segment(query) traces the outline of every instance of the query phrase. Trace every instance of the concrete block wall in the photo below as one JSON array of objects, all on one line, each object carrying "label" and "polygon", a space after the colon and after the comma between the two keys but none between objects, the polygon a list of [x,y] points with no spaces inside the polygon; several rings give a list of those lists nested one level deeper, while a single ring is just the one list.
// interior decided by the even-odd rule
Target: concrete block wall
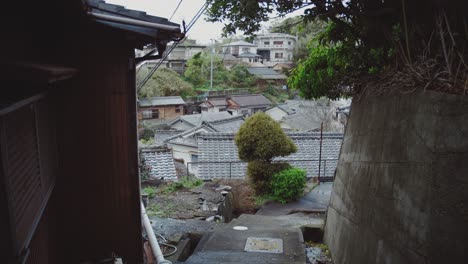
[{"label": "concrete block wall", "polygon": [[328,210],[325,231],[325,240],[331,251],[335,263],[342,264],[384,263],[388,264],[399,263],[468,263],[468,97],[464,97],[433,92],[417,92],[405,95],[398,94],[376,97],[369,96],[353,101],[350,119],[345,134],[332,195]]}]

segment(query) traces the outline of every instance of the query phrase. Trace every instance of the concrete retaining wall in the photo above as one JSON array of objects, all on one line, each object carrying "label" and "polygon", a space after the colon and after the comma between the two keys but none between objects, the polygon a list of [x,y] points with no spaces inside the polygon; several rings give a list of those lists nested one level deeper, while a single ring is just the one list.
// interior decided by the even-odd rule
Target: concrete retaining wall
[{"label": "concrete retaining wall", "polygon": [[398,95],[363,99],[353,102],[350,119],[345,134],[325,228],[325,238],[336,264],[397,263],[468,263],[468,98],[432,92],[421,92],[402,96]]}]

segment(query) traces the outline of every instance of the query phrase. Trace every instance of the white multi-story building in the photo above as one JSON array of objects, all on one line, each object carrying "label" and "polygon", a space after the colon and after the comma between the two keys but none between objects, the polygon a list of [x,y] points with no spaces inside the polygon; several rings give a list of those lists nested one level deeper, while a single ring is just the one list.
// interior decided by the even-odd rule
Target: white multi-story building
[{"label": "white multi-story building", "polygon": [[222,53],[225,54],[230,54],[237,57],[241,54],[248,53],[256,54],[257,52],[257,46],[254,44],[244,41],[238,41],[234,42],[222,45]]},{"label": "white multi-story building", "polygon": [[281,62],[291,62],[293,58],[293,51],[297,41],[296,37],[289,35],[281,33],[269,33],[271,34],[261,35],[256,37],[254,43],[257,47],[257,54],[262,56],[263,61],[276,63]]}]

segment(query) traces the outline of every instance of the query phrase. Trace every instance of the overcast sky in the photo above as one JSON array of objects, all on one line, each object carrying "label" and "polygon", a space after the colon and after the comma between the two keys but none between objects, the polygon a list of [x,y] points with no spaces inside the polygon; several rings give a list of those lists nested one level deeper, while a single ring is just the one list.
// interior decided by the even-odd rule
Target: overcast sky
[{"label": "overcast sky", "polygon": [[[163,17],[169,19],[180,0],[106,0],[106,2],[114,4],[122,5],[129,9],[133,9],[147,12],[150,15]],[[217,39],[221,38],[222,23],[211,23],[205,21],[206,16],[202,15],[191,29],[188,34],[189,39],[196,39],[201,44],[208,44],[211,39]],[[173,22],[181,24],[184,19],[187,25],[207,0],[184,0],[171,20]],[[303,11],[297,11],[287,16],[300,15]]]}]

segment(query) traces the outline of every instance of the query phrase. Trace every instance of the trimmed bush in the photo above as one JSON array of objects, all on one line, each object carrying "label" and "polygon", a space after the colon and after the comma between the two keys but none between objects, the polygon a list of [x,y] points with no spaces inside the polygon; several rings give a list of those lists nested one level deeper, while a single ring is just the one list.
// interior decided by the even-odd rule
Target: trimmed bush
[{"label": "trimmed bush", "polygon": [[266,161],[256,160],[248,163],[247,170],[247,174],[249,182],[252,187],[257,195],[269,194],[271,191],[271,179],[275,173],[277,173],[292,167],[287,163],[270,163]]},{"label": "trimmed bush", "polygon": [[262,112],[257,112],[256,114],[246,119],[240,128],[235,138],[235,142],[238,148],[238,153],[241,160],[250,162],[256,160],[271,161],[274,157],[283,156],[287,156],[297,151],[297,148],[294,143],[283,131],[279,124],[269,116]]},{"label": "trimmed bush", "polygon": [[285,203],[289,201],[294,200],[302,196],[304,189],[306,185],[306,171],[298,168],[290,168],[274,174],[271,180],[271,193],[273,198],[281,203]]}]

